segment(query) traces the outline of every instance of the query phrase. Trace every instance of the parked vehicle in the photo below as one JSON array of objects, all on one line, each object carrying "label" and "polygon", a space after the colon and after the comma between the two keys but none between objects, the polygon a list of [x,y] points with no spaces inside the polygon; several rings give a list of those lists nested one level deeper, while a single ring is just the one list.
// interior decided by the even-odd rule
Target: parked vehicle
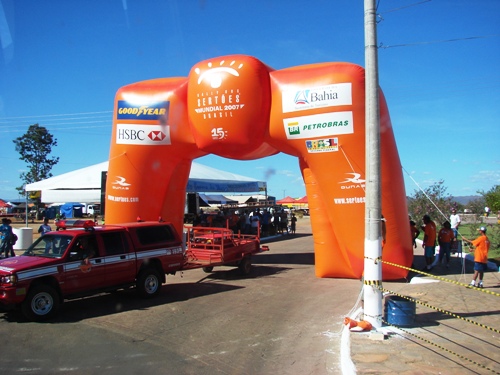
[{"label": "parked vehicle", "polygon": [[99,215],[101,214],[100,209],[100,204],[90,203],[92,204],[84,204],[84,207],[83,205],[82,210],[83,216],[88,217],[94,217],[95,215]]},{"label": "parked vehicle", "polygon": [[[202,249],[191,245],[184,251],[181,238],[172,224],[163,222],[139,222],[111,225],[95,226],[93,220],[60,220],[65,224],[60,226],[61,230],[50,232],[37,239],[25,252],[22,256],[0,260],[0,304],[8,308],[20,308],[27,320],[40,321],[54,316],[64,300],[76,298],[135,286],[139,294],[146,298],[156,296],[160,291],[162,284],[166,282],[166,275],[187,269],[204,268],[208,269],[216,265],[238,265],[246,274],[251,269],[250,255],[268,249],[260,246],[259,237],[239,237],[227,229],[219,236],[220,228],[200,228],[204,230],[206,242],[211,229],[213,240],[224,239],[224,243],[235,237],[230,243],[209,249],[207,241]],[[214,254],[218,251],[220,255],[200,261],[202,251],[210,251]]]}]

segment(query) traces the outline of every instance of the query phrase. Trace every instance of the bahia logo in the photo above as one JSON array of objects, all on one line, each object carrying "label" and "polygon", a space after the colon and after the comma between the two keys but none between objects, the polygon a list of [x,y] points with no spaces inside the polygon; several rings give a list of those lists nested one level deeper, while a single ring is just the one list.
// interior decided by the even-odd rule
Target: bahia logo
[{"label": "bahia logo", "polygon": [[333,84],[308,87],[298,91],[294,90],[282,91],[282,109],[283,113],[322,108],[334,107],[339,106],[352,105],[352,83],[339,83]]},{"label": "bahia logo", "polygon": [[301,90],[296,93],[294,100],[294,102],[297,106],[309,104],[309,99],[308,101],[310,90]]}]

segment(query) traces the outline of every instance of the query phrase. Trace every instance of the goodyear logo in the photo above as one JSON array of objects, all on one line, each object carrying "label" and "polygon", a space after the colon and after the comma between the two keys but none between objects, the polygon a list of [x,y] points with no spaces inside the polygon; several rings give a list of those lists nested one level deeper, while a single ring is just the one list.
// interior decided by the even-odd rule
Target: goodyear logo
[{"label": "goodyear logo", "polygon": [[118,101],[117,119],[126,120],[156,120],[162,117],[167,117],[170,102],[160,102],[153,105],[147,105],[135,106],[131,105],[126,101]]}]

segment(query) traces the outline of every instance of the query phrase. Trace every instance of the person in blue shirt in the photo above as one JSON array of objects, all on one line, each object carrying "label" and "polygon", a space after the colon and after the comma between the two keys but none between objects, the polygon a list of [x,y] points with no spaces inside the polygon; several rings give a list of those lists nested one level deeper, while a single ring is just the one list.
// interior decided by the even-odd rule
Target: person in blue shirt
[{"label": "person in blue shirt", "polygon": [[52,231],[51,230],[51,228],[49,224],[49,220],[48,218],[44,218],[44,221],[42,225],[41,224],[38,230],[38,233],[40,233],[42,237],[45,233]]},{"label": "person in blue shirt", "polygon": [[0,248],[0,255],[4,254],[5,258],[9,257],[9,253],[13,254],[13,250],[11,242],[13,235],[12,227],[10,225],[11,221],[7,218],[2,218],[2,224],[0,227],[0,237],[1,241]]}]

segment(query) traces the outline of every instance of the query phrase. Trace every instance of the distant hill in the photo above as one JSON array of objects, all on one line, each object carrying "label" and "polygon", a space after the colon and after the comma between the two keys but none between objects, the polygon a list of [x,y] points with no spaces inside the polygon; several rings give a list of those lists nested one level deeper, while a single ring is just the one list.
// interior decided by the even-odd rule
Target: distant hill
[{"label": "distant hill", "polygon": [[456,196],[458,197],[453,197],[453,200],[460,204],[465,205],[469,203],[469,202],[479,198],[481,198],[481,196]]}]

